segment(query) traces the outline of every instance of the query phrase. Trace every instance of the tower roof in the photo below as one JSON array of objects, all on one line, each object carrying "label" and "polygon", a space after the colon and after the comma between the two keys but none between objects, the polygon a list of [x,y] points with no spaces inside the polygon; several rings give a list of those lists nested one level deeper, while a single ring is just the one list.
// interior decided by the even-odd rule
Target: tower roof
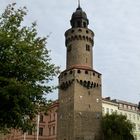
[{"label": "tower roof", "polygon": [[79,0],[78,6],[76,10],[72,15],[70,23],[71,23],[73,29],[74,28],[78,27],[85,28],[88,26],[89,22],[86,14],[82,9],[80,5],[80,1]]},{"label": "tower roof", "polygon": [[87,15],[86,14],[82,9],[80,6],[81,5],[79,5],[75,12],[72,14],[72,18],[70,19],[75,19],[80,18],[87,19]]}]

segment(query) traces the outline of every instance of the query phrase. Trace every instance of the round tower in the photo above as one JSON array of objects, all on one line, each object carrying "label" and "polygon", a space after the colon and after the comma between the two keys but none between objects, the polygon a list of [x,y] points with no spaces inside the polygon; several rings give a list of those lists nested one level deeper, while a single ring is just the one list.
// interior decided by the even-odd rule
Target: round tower
[{"label": "round tower", "polygon": [[71,28],[66,31],[65,34],[65,39],[66,37],[65,43],[67,50],[66,69],[74,68],[78,68],[93,69],[93,59],[92,50],[94,43],[93,39],[94,35],[93,31],[92,31],[89,29],[88,28],[89,21],[86,14],[79,5],[78,7],[74,13],[73,13],[70,21],[71,25]]}]

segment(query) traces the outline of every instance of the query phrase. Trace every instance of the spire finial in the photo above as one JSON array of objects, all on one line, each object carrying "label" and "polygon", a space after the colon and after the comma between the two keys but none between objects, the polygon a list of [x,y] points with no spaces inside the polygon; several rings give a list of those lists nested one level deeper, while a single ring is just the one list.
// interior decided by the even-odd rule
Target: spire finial
[{"label": "spire finial", "polygon": [[78,0],[78,8],[80,8],[80,0]]}]

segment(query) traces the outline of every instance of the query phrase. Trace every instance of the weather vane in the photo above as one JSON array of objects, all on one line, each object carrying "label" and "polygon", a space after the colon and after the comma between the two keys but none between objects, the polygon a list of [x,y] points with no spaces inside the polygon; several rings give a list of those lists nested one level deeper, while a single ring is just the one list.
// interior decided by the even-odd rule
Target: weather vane
[{"label": "weather vane", "polygon": [[78,7],[80,7],[80,0],[78,0]]}]

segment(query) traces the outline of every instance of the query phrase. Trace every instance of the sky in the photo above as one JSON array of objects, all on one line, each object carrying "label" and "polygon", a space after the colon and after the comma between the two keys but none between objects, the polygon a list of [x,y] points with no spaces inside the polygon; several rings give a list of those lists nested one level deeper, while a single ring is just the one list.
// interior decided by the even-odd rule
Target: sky
[{"label": "sky", "polygon": [[[102,93],[103,97],[109,96],[114,99],[119,99],[134,103],[138,103],[140,100],[140,7],[140,0],[81,0],[81,5],[82,9],[86,12],[89,20],[89,28],[94,31],[95,35],[94,40],[95,42],[93,52],[94,69],[102,74]],[[25,18],[24,25],[30,26],[33,21],[37,21],[38,36],[45,36],[49,35],[48,42],[46,46],[49,50],[51,50],[50,54],[52,59],[52,62],[61,67],[61,71],[65,70],[66,56],[65,40],[64,35],[65,31],[70,28],[70,19],[72,14],[76,9],[78,4],[77,0],[14,0],[0,0],[0,14],[4,11],[5,7],[9,4],[15,2],[17,3],[17,7],[22,6],[20,7],[26,6],[28,10],[28,14]],[[58,99],[57,91],[54,91],[55,92],[47,97],[49,98]],[[58,85],[57,78],[53,82],[53,84]]]}]

